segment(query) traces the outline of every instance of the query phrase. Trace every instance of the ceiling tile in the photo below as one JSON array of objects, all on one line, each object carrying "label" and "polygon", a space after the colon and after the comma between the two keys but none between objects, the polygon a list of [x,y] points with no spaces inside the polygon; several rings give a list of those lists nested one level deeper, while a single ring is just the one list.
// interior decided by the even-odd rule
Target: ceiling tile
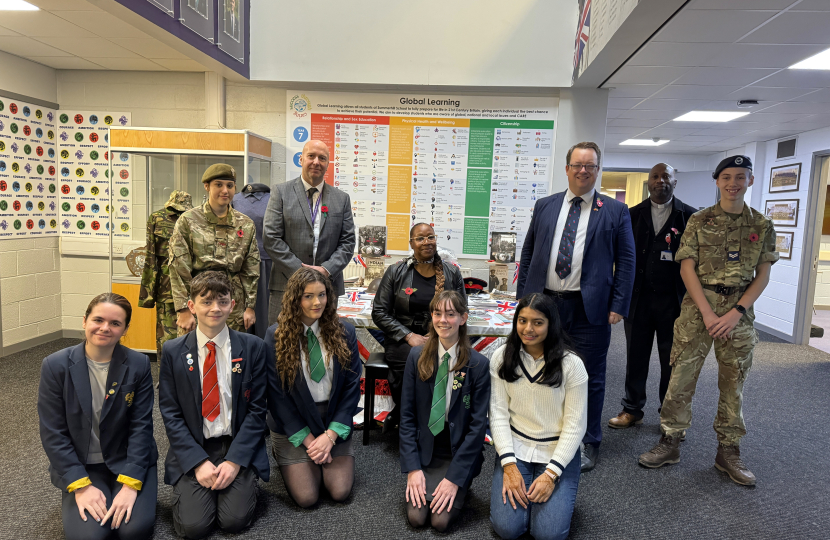
[{"label": "ceiling tile", "polygon": [[830,11],[825,12],[785,12],[767,24],[759,28],[741,40],[741,43],[758,43],[827,44],[827,29],[830,25]]},{"label": "ceiling tile", "polygon": [[671,85],[666,87],[653,97],[663,99],[720,99],[739,89],[739,86],[707,86],[685,85]]},{"label": "ceiling tile", "polygon": [[608,101],[608,109],[629,109],[635,106],[643,100],[642,98],[622,98],[610,97]]},{"label": "ceiling tile", "polygon": [[658,84],[631,84],[616,86],[608,84],[604,85],[605,88],[613,87],[612,88],[609,95],[612,98],[622,98],[637,97],[644,98],[650,96],[664,87],[664,85]]},{"label": "ceiling tile", "polygon": [[39,7],[43,10],[68,10],[91,11],[101,11],[98,7],[86,0],[26,0],[30,3]]},{"label": "ceiling tile", "polygon": [[[746,8],[746,0],[694,0],[685,8],[692,10],[698,9],[717,10],[737,10]],[[752,9],[761,10],[778,10],[786,8],[796,0],[752,0]],[[824,0],[815,0],[819,2]]]},{"label": "ceiling tile", "polygon": [[[775,68],[779,69],[786,68],[804,59],[812,56],[824,50],[827,45],[769,44],[734,43],[727,45],[720,44],[721,49],[717,54],[701,60],[700,66],[739,68]],[[680,44],[688,46],[693,44]]]},{"label": "ceiling tile", "polygon": [[747,86],[776,72],[776,69],[744,69],[717,67],[699,67],[697,68],[690,68],[677,82],[677,84],[686,85],[717,86],[727,85],[738,86]]},{"label": "ceiling tile", "polygon": [[667,84],[671,83],[684,74],[688,68],[664,67],[630,66],[624,66],[611,77],[607,84],[610,86],[615,86],[621,84]]},{"label": "ceiling tile", "polygon": [[103,11],[53,11],[55,15],[71,22],[101,37],[140,38],[148,38],[151,37],[111,14]]},{"label": "ceiling tile", "polygon": [[830,88],[825,88],[793,98],[791,101],[805,102],[824,103],[830,102]]},{"label": "ceiling tile", "polygon": [[141,71],[168,71],[164,67],[150,60],[143,58],[96,58],[94,62],[110,70]]},{"label": "ceiling tile", "polygon": [[807,88],[823,88],[830,87],[830,71],[822,70],[802,70],[786,69],[774,74],[758,83],[763,86],[776,87]]},{"label": "ceiling tile", "polygon": [[608,121],[607,126],[633,127],[652,128],[665,122],[664,121],[658,120],[623,118],[619,118]]},{"label": "ceiling tile", "polygon": [[100,70],[104,68],[90,61],[74,56],[66,56],[64,57],[29,57],[29,59],[35,62],[43,64],[56,69],[83,69]]},{"label": "ceiling tile", "polygon": [[138,58],[137,55],[103,38],[79,38],[39,38],[40,41],[71,53],[77,56],[89,59],[102,58]]},{"label": "ceiling tile", "polygon": [[804,102],[791,101],[776,104],[764,110],[764,112],[777,113],[789,113],[810,114],[812,115],[827,112],[828,108],[825,104],[813,102]]},{"label": "ceiling tile", "polygon": [[654,120],[671,120],[684,113],[673,110],[652,110],[636,108],[624,111],[616,117],[619,118],[632,118]]},{"label": "ceiling tile", "polygon": [[[762,102],[767,101],[785,101],[797,98],[806,94],[816,91],[816,88],[804,87],[797,88],[789,87],[781,87],[757,86],[753,85],[748,87],[742,88],[731,93],[728,96],[736,101],[741,100],[758,100]],[[762,84],[769,80],[765,79]]]},{"label": "ceiling tile", "polygon": [[721,53],[725,45],[716,43],[683,43],[661,42],[648,42],[626,63],[626,66],[661,66],[692,67],[709,65],[709,59]]},{"label": "ceiling tile", "polygon": [[802,0],[798,5],[794,7],[791,11],[830,11],[830,4],[825,0]]},{"label": "ceiling tile", "polygon": [[188,57],[163,43],[153,38],[108,38],[112,42],[143,57],[154,59],[160,58],[167,59],[188,59]]},{"label": "ceiling tile", "polygon": [[22,57],[41,56],[71,56],[70,54],[25,36],[0,36],[0,50]]},{"label": "ceiling tile", "polygon": [[20,34],[10,29],[0,26],[0,36],[19,36]]},{"label": "ceiling tile", "polygon": [[665,99],[652,98],[641,101],[636,107],[636,110],[644,109],[651,110],[680,111],[687,111],[696,109],[709,101],[705,100],[677,99]]},{"label": "ceiling tile", "polygon": [[754,11],[742,9],[734,10],[682,10],[667,24],[658,33],[652,41],[699,43],[732,43],[742,36],[756,28],[777,13],[773,11]]},{"label": "ceiling tile", "polygon": [[789,122],[805,118],[810,115],[804,114],[786,113],[758,112],[730,121],[731,126],[732,125],[744,123],[752,123],[757,122],[768,125],[775,125]]},{"label": "ceiling tile", "polygon": [[188,59],[154,59],[154,62],[159,64],[168,69],[174,71],[192,71],[203,72],[208,70],[196,61]]},{"label": "ceiling tile", "polygon": [[689,128],[677,127],[682,124],[673,122],[641,133],[646,138],[656,137],[676,139],[695,134],[707,134],[698,127]]},{"label": "ceiling tile", "polygon": [[632,127],[608,126],[606,129],[606,134],[617,135],[628,135],[628,136],[637,134],[641,132],[643,128]]},{"label": "ceiling tile", "polygon": [[64,19],[58,17],[46,11],[4,11],[2,17],[3,25],[29,37],[51,37],[51,38],[68,36],[75,37],[95,37],[93,34]]}]

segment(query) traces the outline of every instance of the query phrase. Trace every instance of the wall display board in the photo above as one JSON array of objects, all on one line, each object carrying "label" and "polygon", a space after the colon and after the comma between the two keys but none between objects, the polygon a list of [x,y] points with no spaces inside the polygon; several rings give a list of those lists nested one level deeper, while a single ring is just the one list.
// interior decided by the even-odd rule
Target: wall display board
[{"label": "wall display board", "polygon": [[222,0],[219,3],[219,34],[217,44],[220,49],[237,60],[244,63],[245,22],[245,13],[244,15],[245,4],[244,0]]},{"label": "wall display board", "polygon": [[180,20],[184,26],[190,29],[213,44],[214,38],[215,0],[180,0]]},{"label": "wall display board", "polygon": [[[110,191],[109,150],[109,129],[110,125],[127,126],[130,122],[130,113],[123,113],[58,110],[57,141],[60,162],[57,179],[60,185],[61,201],[59,224],[62,235],[84,236],[106,238],[109,234]],[[120,154],[112,159],[113,172],[112,215],[115,238],[131,239],[132,186],[129,156]]]},{"label": "wall display board", "polygon": [[172,17],[174,16],[174,0],[147,0],[151,4],[160,9]]},{"label": "wall display board", "polygon": [[551,176],[558,98],[517,98],[470,96],[441,97],[392,94],[358,94],[323,92],[288,92],[287,143],[290,161],[286,169],[287,181],[300,175],[300,159],[303,146],[310,138],[325,141],[331,152],[326,182],[347,192],[351,198],[356,226],[383,225],[387,227],[387,251],[392,254],[407,253],[409,227],[418,221],[433,224],[441,246],[461,257],[488,259],[491,232],[519,232],[516,247],[520,251],[536,200],[548,194]]},{"label": "wall display board", "polygon": [[55,111],[50,109],[17,100],[9,99],[0,95],[0,239],[54,235],[58,234],[58,215],[59,195],[55,178],[57,165],[55,142]]},{"label": "wall display board", "polygon": [[575,42],[575,78],[582,74],[585,70],[604,48],[617,30],[637,6],[640,0],[578,0],[579,11],[580,15],[577,23],[578,27]]}]

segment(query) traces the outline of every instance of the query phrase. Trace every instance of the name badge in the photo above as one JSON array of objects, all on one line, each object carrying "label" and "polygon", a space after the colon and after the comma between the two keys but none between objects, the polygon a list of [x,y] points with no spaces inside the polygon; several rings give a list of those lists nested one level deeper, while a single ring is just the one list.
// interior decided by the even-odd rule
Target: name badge
[{"label": "name badge", "polygon": [[672,262],[673,260],[673,253],[670,251],[662,251],[660,255],[660,260],[663,261],[668,261]]},{"label": "name badge", "polygon": [[740,260],[740,252],[738,251],[731,251],[727,252],[727,261],[730,262],[739,262]]}]

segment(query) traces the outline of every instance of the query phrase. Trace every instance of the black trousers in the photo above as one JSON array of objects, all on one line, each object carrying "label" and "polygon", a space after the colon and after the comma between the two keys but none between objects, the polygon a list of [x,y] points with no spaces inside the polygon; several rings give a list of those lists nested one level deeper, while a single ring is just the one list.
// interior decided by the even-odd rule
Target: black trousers
[{"label": "black trousers", "polygon": [[[123,520],[118,530],[111,530],[112,517],[103,527],[87,513],[87,521],[83,521],[80,516],[74,493],[62,492],[62,519],[66,540],[103,540],[116,537],[121,540],[134,540],[149,539],[153,534],[156,515],[156,508],[158,485],[158,468],[154,465],[149,468],[132,510],[129,524]],[[123,486],[116,481],[117,476],[111,472],[105,464],[87,465],[86,469],[93,486],[101,490],[106,498],[107,510],[111,505],[114,497]]]},{"label": "black trousers", "polygon": [[393,400],[396,406],[400,404],[401,398],[403,377],[409,353],[412,349],[405,340],[400,342],[396,342],[390,338],[384,337],[385,355],[385,361],[389,367],[389,371],[388,380]]},{"label": "black trousers", "polygon": [[659,399],[661,405],[666,394],[671,376],[670,356],[673,338],[673,324],[681,312],[675,292],[661,293],[650,291],[640,295],[634,317],[625,319],[624,324],[627,346],[627,362],[625,384],[625,395],[622,401],[623,410],[639,419],[643,417],[643,409],[646,403],[646,386],[652,349],[656,333],[659,360],[661,368],[659,390]]},{"label": "black trousers", "polygon": [[[193,471],[185,473],[173,487],[174,497],[172,513],[176,534],[187,538],[198,539],[207,536],[212,530],[214,521],[218,521],[219,527],[227,532],[238,533],[250,525],[252,521],[257,499],[257,477],[253,470],[243,467],[230,485],[223,490],[215,491],[205,488],[199,484]],[[222,463],[232,441],[230,436],[206,439],[204,448],[213,464],[217,466]]]}]

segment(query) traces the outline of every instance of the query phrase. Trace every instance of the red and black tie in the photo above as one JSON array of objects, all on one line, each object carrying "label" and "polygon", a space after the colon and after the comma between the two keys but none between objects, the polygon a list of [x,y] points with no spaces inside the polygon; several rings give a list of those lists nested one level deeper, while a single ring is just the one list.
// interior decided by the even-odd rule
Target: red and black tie
[{"label": "red and black tie", "polygon": [[202,416],[212,422],[220,415],[220,403],[218,381],[216,362],[216,345],[211,340],[205,344],[209,351],[204,366],[202,385]]},{"label": "red and black tie", "polygon": [[574,197],[571,201],[571,205],[567,218],[561,239],[555,268],[555,272],[561,279],[565,279],[571,272],[575,240],[579,221],[581,213],[581,203],[584,201],[579,197]]}]

